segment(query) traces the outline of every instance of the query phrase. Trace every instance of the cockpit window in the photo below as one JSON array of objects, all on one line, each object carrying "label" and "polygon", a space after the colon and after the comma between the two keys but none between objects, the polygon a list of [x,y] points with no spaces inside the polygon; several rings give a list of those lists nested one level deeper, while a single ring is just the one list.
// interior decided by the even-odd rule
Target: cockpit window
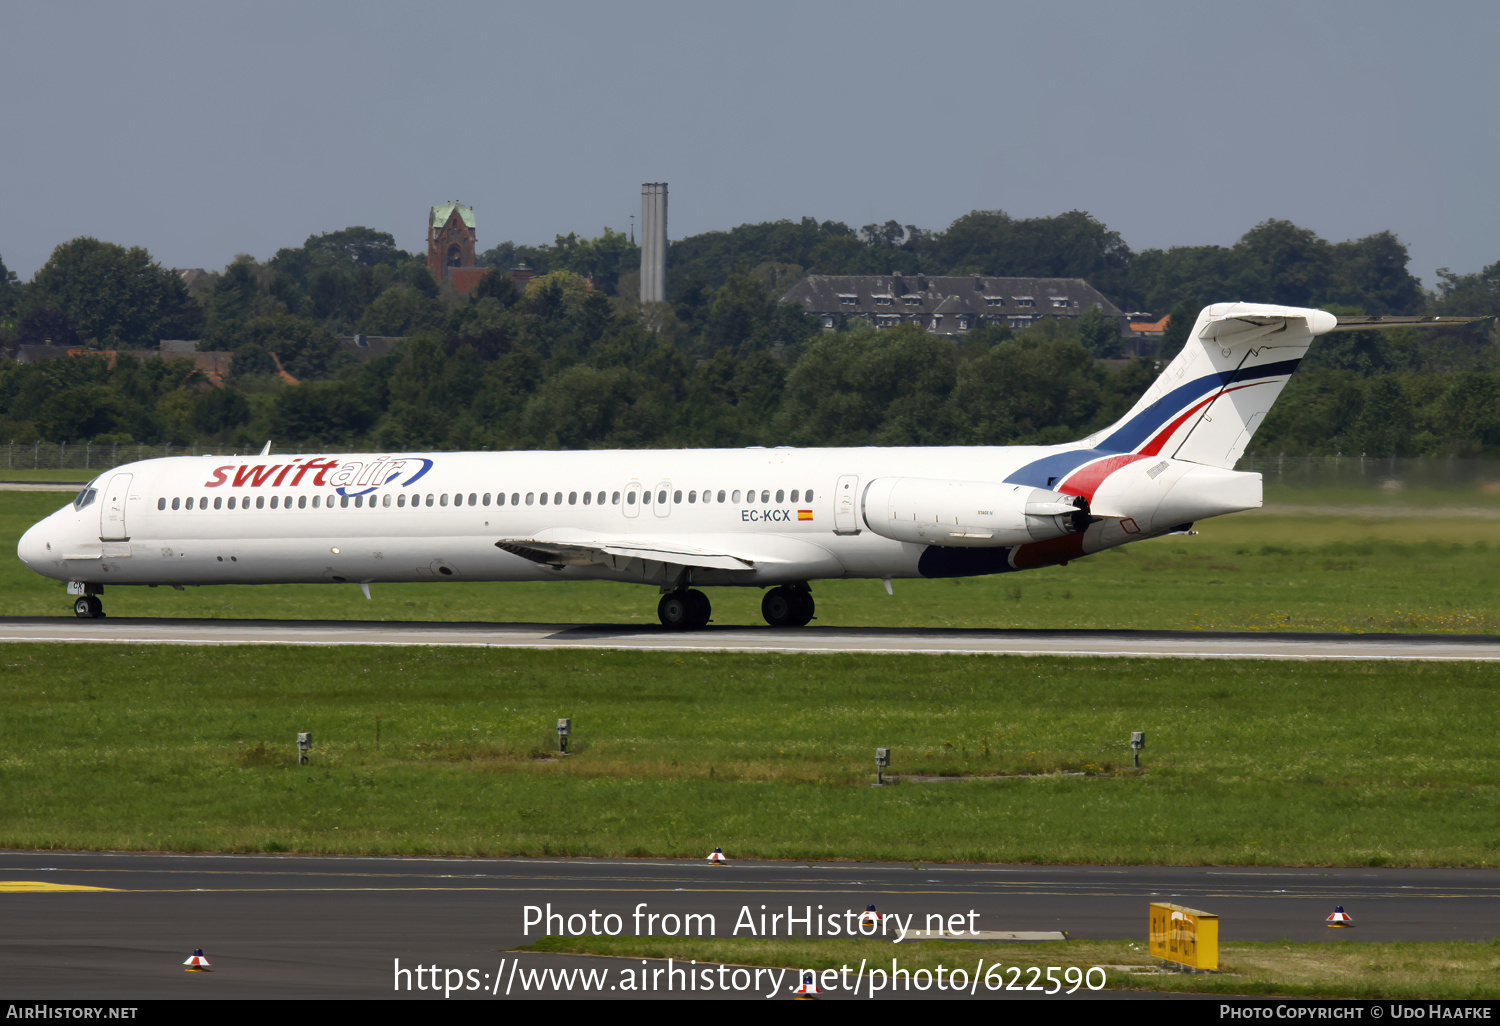
[{"label": "cockpit window", "polygon": [[75,510],[81,510],[90,505],[95,501],[97,494],[97,489],[86,486],[76,497],[73,503]]}]

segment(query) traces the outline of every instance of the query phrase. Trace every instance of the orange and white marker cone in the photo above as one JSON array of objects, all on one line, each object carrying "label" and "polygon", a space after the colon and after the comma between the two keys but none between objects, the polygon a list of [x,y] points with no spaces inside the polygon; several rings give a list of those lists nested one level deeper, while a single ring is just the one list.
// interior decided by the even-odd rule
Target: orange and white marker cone
[{"label": "orange and white marker cone", "polygon": [[1340,904],[1331,915],[1327,918],[1327,926],[1332,927],[1352,927],[1352,920],[1345,912]]},{"label": "orange and white marker cone", "polygon": [[869,904],[866,910],[861,914],[859,922],[878,922],[882,919],[882,915],[877,911],[874,904]]},{"label": "orange and white marker cone", "polygon": [[198,948],[183,964],[187,967],[186,971],[196,971],[203,972],[210,971],[211,964],[208,959],[204,957],[202,949]]},{"label": "orange and white marker cone", "polygon": [[728,862],[721,849],[716,847],[707,857],[708,862],[721,864]]}]

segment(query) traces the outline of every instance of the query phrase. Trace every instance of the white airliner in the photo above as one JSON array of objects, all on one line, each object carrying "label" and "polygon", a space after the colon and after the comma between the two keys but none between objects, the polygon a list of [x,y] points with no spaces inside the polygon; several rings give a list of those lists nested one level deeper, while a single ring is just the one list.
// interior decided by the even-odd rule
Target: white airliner
[{"label": "white airliner", "polygon": [[805,626],[815,615],[810,580],[963,577],[1055,565],[1122,544],[1187,529],[1195,520],[1261,506],[1261,477],[1231,470],[1316,335],[1413,320],[1338,317],[1315,309],[1224,303],[1202,310],[1183,350],[1123,419],[1078,442],[1055,446],[509,452],[165,458],[123,465],[90,482],[72,503],[28,529],[18,545],[19,559],[39,574],[67,582],[79,617],[101,617],[104,586],[351,582],[361,584],[420,581],[614,580],[658,586],[660,621],[670,629],[696,629],[710,621],[710,602],[698,586],[768,586],[761,611],[773,626]]}]

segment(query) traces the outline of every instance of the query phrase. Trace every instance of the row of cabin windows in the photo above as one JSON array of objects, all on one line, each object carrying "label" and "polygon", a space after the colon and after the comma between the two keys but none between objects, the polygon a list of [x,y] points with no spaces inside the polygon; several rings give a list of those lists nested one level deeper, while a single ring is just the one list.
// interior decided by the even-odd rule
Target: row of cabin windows
[{"label": "row of cabin windows", "polygon": [[[409,498],[404,494],[362,496],[296,496],[297,509],[336,508],[346,508],[407,507]],[[491,506],[491,493],[453,493],[432,494],[411,496],[410,507]],[[756,489],[725,491],[702,490],[701,500],[704,504],[732,502],[756,502]],[[294,496],[259,495],[254,497],[254,509],[293,508]],[[621,504],[622,492],[581,492],[581,505]],[[251,496],[215,496],[212,501],[212,509],[251,509]],[[210,498],[205,497],[170,498],[171,510],[210,509]],[[525,493],[524,505],[563,505],[565,493]],[[627,505],[652,504],[654,493],[629,491],[623,495]],[[792,489],[789,498],[792,503],[813,501],[813,490]],[[580,492],[567,492],[566,503],[571,506],[580,504]],[[689,490],[685,498],[690,505],[700,502],[700,491]],[[660,505],[668,502],[668,493],[665,489],[655,492],[655,501]],[[523,505],[522,494],[516,492],[509,495],[509,506]],[[506,493],[496,493],[493,498],[496,506],[507,506]],[[788,493],[778,488],[774,493],[776,503],[788,501]],[[772,490],[761,489],[759,502],[772,502]],[[685,496],[679,488],[672,493],[672,502],[681,504]],[[167,510],[169,499],[158,498],[157,510]]]}]

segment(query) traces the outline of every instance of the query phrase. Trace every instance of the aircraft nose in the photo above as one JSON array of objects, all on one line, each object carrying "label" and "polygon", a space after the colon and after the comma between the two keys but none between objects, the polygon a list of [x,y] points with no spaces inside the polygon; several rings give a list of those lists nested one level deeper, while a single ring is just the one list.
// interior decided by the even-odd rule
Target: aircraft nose
[{"label": "aircraft nose", "polygon": [[24,533],[18,543],[17,552],[19,558],[29,569],[35,569],[42,563],[49,559],[47,522],[44,520],[34,525]]}]

